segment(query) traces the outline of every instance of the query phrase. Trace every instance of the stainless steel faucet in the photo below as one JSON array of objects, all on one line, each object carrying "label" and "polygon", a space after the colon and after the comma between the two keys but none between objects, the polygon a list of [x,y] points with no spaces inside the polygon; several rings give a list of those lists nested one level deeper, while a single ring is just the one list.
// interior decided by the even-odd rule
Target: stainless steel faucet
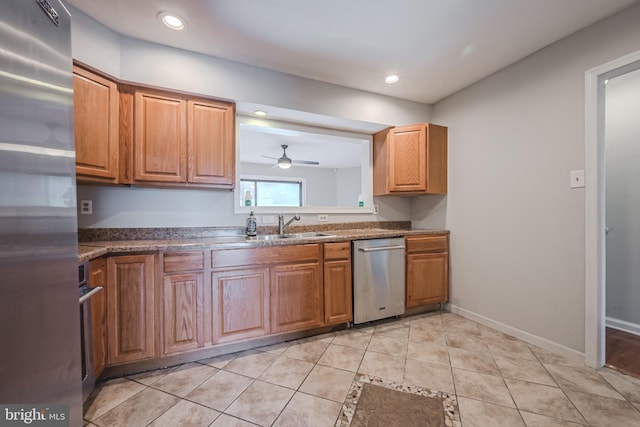
[{"label": "stainless steel faucet", "polygon": [[285,229],[294,221],[300,220],[300,216],[296,215],[289,220],[289,221],[285,223],[284,220],[284,215],[280,214],[279,216],[278,214],[279,226],[279,232],[280,236],[285,234]]}]

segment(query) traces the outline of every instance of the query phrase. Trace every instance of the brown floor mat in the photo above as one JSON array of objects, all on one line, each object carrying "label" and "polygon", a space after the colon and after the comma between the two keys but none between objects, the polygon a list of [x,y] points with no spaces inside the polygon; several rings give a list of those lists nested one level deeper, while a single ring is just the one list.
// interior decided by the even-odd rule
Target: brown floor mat
[{"label": "brown floor mat", "polygon": [[364,384],[352,421],[351,427],[379,427],[404,426],[445,427],[443,404],[441,399],[407,393],[371,384]]}]

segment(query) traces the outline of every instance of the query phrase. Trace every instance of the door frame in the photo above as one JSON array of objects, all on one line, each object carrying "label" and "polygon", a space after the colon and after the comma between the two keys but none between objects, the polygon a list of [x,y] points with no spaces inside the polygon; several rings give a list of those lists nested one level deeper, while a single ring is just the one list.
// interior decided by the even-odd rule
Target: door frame
[{"label": "door frame", "polygon": [[605,364],[605,316],[606,264],[605,227],[605,169],[604,164],[605,102],[605,90],[606,80],[622,75],[640,68],[640,50],[585,71],[585,219],[585,361],[588,366],[598,369]]}]

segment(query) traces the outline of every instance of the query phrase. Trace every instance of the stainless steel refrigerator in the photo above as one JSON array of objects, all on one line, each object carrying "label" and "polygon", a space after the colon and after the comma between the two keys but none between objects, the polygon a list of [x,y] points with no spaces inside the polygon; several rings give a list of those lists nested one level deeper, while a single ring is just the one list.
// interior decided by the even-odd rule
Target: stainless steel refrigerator
[{"label": "stainless steel refrigerator", "polygon": [[2,12],[0,16],[0,404],[69,404],[71,426],[82,425],[80,326],[78,292],[76,191],[75,185],[71,40],[70,16],[59,0],[1,0]]}]

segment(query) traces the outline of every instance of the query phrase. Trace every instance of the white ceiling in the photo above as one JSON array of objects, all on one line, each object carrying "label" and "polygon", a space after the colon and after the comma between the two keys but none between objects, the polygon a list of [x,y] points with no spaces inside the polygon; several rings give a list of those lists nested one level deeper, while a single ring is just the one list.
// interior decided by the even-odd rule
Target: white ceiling
[{"label": "white ceiling", "polygon": [[[570,34],[630,5],[637,0],[297,0],[66,0],[74,6],[121,34],[166,45],[318,80],[424,103],[433,103],[482,78]],[[186,19],[187,29],[177,32],[166,28],[155,17],[160,11],[174,11]],[[393,85],[384,84],[383,77],[391,73],[400,75],[401,81]]]}]

